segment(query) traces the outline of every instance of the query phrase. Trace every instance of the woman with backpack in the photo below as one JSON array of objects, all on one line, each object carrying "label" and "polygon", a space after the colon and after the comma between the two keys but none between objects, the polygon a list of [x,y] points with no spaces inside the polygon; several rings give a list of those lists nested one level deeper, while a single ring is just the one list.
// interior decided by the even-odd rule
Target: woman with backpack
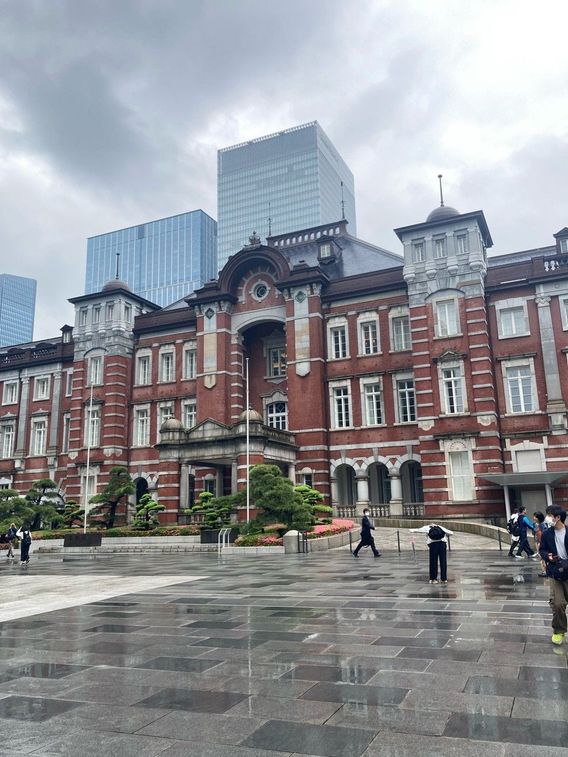
[{"label": "woman with backpack", "polygon": [[21,566],[23,567],[28,565],[29,561],[29,554],[32,541],[31,533],[27,525],[23,525],[17,532],[17,536],[20,540],[20,552]]},{"label": "woman with backpack", "polygon": [[416,529],[409,529],[411,533],[427,533],[427,543],[429,550],[429,583],[434,584],[438,583],[438,564],[439,562],[441,581],[443,584],[447,584],[447,548],[446,535],[453,535],[452,531],[437,524],[432,523]]}]

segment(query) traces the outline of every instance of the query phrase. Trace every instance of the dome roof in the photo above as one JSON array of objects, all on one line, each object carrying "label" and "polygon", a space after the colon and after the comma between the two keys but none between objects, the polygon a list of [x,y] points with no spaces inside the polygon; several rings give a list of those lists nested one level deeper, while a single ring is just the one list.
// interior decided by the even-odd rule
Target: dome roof
[{"label": "dome roof", "polygon": [[[253,409],[249,409],[248,413],[250,422],[256,422],[263,423],[264,419],[260,413]],[[248,412],[244,411],[239,415],[239,422],[246,421],[247,413]]]},{"label": "dome roof", "polygon": [[173,417],[171,417],[164,421],[161,426],[160,431],[175,431],[184,430],[184,426],[180,421]]},{"label": "dome roof", "polygon": [[440,221],[438,220],[448,219],[460,215],[460,213],[455,209],[449,206],[441,205],[432,210],[428,216],[425,222]]},{"label": "dome roof", "polygon": [[118,279],[114,279],[109,281],[103,286],[102,291],[107,292],[117,290],[123,290],[132,291],[128,284]]}]

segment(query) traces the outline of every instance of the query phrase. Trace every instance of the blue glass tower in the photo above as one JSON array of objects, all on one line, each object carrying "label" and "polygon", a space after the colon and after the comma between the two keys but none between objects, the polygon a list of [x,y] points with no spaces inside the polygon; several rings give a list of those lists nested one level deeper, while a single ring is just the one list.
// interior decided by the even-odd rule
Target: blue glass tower
[{"label": "blue glass tower", "polygon": [[35,279],[6,274],[0,274],[0,347],[28,342],[32,341],[34,325],[36,292],[37,283]]},{"label": "blue glass tower", "polygon": [[87,240],[87,260],[85,286],[86,294],[100,291],[106,282],[115,278],[118,253],[118,277],[130,286],[133,292],[163,307],[189,294],[217,275],[217,222],[200,209],[166,218],[91,237]]},{"label": "blue glass tower", "polygon": [[218,150],[218,255],[219,269],[225,264],[229,256],[237,252],[246,244],[253,231],[257,231],[261,238],[286,233],[340,220],[344,215],[349,223],[349,233],[356,235],[356,218],[353,174],[318,123],[316,121],[240,144]]}]

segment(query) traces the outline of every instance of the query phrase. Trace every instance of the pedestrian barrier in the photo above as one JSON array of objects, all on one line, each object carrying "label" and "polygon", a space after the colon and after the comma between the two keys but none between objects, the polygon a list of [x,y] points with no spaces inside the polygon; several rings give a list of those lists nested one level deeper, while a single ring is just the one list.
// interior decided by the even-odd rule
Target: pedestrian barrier
[{"label": "pedestrian barrier", "polygon": [[309,553],[309,543],[308,538],[307,531],[298,531],[298,553]]},{"label": "pedestrian barrier", "polygon": [[222,550],[222,549],[229,546],[229,542],[231,531],[231,527],[225,528],[220,529],[218,536],[217,546],[217,550],[220,555]]}]

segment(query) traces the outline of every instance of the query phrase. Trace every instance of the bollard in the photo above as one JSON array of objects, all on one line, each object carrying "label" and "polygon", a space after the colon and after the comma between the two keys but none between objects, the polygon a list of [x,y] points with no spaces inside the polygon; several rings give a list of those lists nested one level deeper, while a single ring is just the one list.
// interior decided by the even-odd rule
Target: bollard
[{"label": "bollard", "polygon": [[498,531],[498,536],[499,550],[502,551],[502,546],[501,533],[502,532]]},{"label": "bollard", "polygon": [[401,552],[400,537],[400,533],[398,529],[397,532],[397,543],[399,555]]},{"label": "bollard", "polygon": [[350,530],[349,533],[349,546],[350,552],[353,552],[352,538],[352,534]]}]

